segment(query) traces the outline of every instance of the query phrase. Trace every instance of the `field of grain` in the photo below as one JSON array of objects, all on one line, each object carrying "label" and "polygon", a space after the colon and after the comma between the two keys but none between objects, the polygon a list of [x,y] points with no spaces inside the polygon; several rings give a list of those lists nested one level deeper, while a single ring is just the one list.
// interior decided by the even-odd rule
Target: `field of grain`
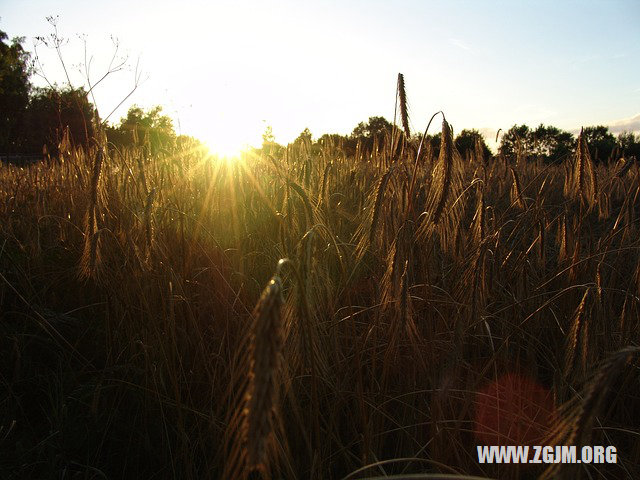
[{"label": "field of grain", "polygon": [[[457,152],[447,120],[436,117],[442,131],[440,152],[406,139],[400,128],[370,151],[362,147],[350,156],[339,145],[298,143],[273,156],[257,150],[234,162],[217,160],[195,145],[149,156],[144,148],[120,151],[101,144],[89,151],[68,149],[50,163],[0,167],[0,477],[4,478],[311,478],[315,479],[484,477],[497,478],[637,478],[640,473],[640,389],[638,370],[640,320],[640,170],[637,163],[594,164],[582,137],[574,156],[551,166],[521,152],[516,158],[484,158],[482,151]],[[616,465],[479,465],[475,445],[615,445],[619,454]]]}]

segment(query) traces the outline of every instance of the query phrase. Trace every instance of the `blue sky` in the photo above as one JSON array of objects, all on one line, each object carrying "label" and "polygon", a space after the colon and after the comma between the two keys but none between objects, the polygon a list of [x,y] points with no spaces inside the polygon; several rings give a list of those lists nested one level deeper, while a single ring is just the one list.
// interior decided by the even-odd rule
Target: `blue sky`
[{"label": "blue sky", "polygon": [[[413,129],[423,129],[432,114],[442,109],[456,131],[475,127],[490,136],[515,124],[550,124],[569,130],[596,124],[612,125],[612,130],[640,130],[640,3],[636,1],[441,1],[212,2],[114,1],[97,4],[66,0],[0,0],[0,28],[11,36],[27,36],[25,46],[32,51],[33,37],[52,32],[44,17],[59,14],[58,31],[70,39],[63,52],[68,65],[82,63],[84,54],[76,34],[85,33],[94,76],[100,76],[112,54],[111,34],[117,37],[133,68],[138,60],[145,81],[116,114],[117,120],[133,102],[145,107],[162,104],[181,132],[198,136],[221,150],[231,150],[243,143],[257,144],[266,125],[271,125],[278,141],[287,143],[307,126],[316,135],[330,132],[349,133],[357,123],[377,114],[392,119],[397,72],[405,74]],[[133,84],[133,71],[115,73],[96,90],[98,105],[103,116],[120,102]],[[54,53],[41,46],[38,50],[51,80],[63,81]],[[75,75],[73,83],[82,83],[82,75]]]}]

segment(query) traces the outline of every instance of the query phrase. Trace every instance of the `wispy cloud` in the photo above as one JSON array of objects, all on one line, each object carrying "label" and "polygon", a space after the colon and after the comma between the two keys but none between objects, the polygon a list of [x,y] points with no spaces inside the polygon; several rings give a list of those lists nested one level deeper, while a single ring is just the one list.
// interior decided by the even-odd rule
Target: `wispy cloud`
[{"label": "wispy cloud", "polygon": [[469,52],[473,53],[474,51],[472,47],[466,42],[463,40],[459,38],[449,38],[449,42],[453,45],[468,52]]},{"label": "wispy cloud", "polygon": [[619,133],[625,131],[629,131],[633,132],[640,131],[640,114],[633,117],[616,121],[607,125],[612,133]]},{"label": "wispy cloud", "polygon": [[[632,117],[618,120],[606,123],[603,124],[608,127],[609,131],[613,134],[617,134],[623,132],[629,132],[640,133],[640,114],[639,114]],[[569,132],[575,135],[580,134],[581,127],[575,127],[577,128],[570,129]],[[584,127],[589,126],[587,125],[583,125]]]}]

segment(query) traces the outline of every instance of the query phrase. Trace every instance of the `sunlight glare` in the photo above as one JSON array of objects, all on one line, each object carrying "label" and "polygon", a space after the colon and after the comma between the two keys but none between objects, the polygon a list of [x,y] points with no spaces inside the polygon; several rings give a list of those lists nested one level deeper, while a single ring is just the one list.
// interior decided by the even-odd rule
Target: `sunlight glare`
[{"label": "sunlight glare", "polygon": [[229,161],[239,159],[243,152],[247,151],[250,147],[247,143],[237,139],[232,138],[222,139],[216,136],[215,138],[209,137],[201,139],[201,140],[206,147],[208,151],[212,156]]},{"label": "sunlight glare", "polygon": [[248,119],[241,118],[241,114],[234,111],[234,115],[224,115],[211,107],[207,111],[204,107],[198,116],[200,120],[194,125],[193,135],[205,145],[211,156],[229,161],[239,158],[253,147],[259,147],[262,141],[261,137],[263,126],[256,122],[252,122]]}]

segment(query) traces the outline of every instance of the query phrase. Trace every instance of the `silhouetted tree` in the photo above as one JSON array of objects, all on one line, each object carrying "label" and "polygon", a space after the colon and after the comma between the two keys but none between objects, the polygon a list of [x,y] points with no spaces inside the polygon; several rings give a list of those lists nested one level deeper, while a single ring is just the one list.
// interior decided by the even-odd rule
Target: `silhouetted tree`
[{"label": "silhouetted tree", "polygon": [[107,137],[109,141],[116,146],[122,147],[145,146],[150,149],[149,153],[153,155],[162,149],[166,149],[174,145],[176,137],[171,118],[161,114],[162,110],[162,106],[156,106],[147,111],[144,110],[135,104],[130,109],[117,127],[110,127],[107,131]]},{"label": "silhouetted tree", "polygon": [[333,148],[334,153],[343,153],[347,156],[351,156],[355,154],[357,144],[358,140],[354,137],[350,135],[332,134],[324,134],[315,141],[319,151],[326,148]]},{"label": "silhouetted tree", "polygon": [[267,155],[271,153],[272,148],[275,143],[275,136],[273,135],[272,126],[267,126],[264,133],[262,135],[263,142],[262,143],[262,151]]},{"label": "silhouetted tree", "polygon": [[261,149],[262,153],[266,155],[279,156],[284,148],[276,142],[271,126],[267,126],[262,136],[262,140],[263,140]]},{"label": "silhouetted tree", "polygon": [[305,128],[293,142],[292,144],[296,149],[301,158],[305,158],[317,149],[313,148],[312,134],[308,128]]},{"label": "silhouetted tree", "polygon": [[584,137],[588,145],[592,159],[596,162],[605,162],[609,161],[616,146],[616,140],[607,127],[603,126],[590,126],[583,129]]},{"label": "silhouetted tree", "polygon": [[324,134],[319,137],[316,142],[321,145],[324,146],[331,144],[335,146],[338,146],[348,138],[347,136],[333,133],[335,134]]},{"label": "silhouetted tree", "polygon": [[65,131],[68,131],[68,138],[72,146],[90,147],[94,134],[94,122],[97,118],[95,108],[89,101],[84,89],[46,87],[37,89],[31,97],[26,112],[26,144],[31,151],[40,151],[46,144],[48,152],[54,156],[58,155],[58,146],[65,135]]},{"label": "silhouetted tree", "polygon": [[531,152],[533,147],[532,136],[532,131],[527,125],[523,124],[524,125],[515,125],[502,135],[500,145],[498,149],[500,154],[502,154],[509,158],[514,158],[517,154],[525,155]]},{"label": "silhouetted tree", "polygon": [[380,140],[388,133],[390,134],[392,130],[392,124],[383,117],[379,116],[374,116],[369,118],[368,122],[360,122],[354,129],[351,136],[357,140],[366,141],[364,142],[371,145],[376,137]]},{"label": "silhouetted tree", "polygon": [[564,131],[552,126],[547,126],[540,124],[531,134],[530,144],[532,149],[531,152],[534,156],[550,162],[555,162],[560,161],[570,154],[574,149],[575,138],[570,132]]},{"label": "silhouetted tree", "polygon": [[[441,142],[441,135],[442,137],[441,131],[433,135],[427,135],[424,141],[429,143],[431,150],[436,157],[439,155]],[[423,148],[426,148],[427,144],[425,142]]]},{"label": "silhouetted tree", "polygon": [[29,81],[30,70],[29,63],[29,53],[24,50],[22,46],[23,38],[14,38],[9,45],[4,41],[8,38],[6,33],[0,30],[0,152],[13,153],[22,151],[24,147],[24,124],[26,108],[28,104],[31,85]]},{"label": "silhouetted tree", "polygon": [[294,142],[294,143],[299,142],[304,142],[311,143],[312,141],[312,134],[309,129],[310,128],[305,128],[299,135]]},{"label": "silhouetted tree", "polygon": [[550,162],[555,162],[560,161],[568,155],[574,150],[576,140],[570,132],[564,131],[553,126],[547,126],[541,124],[534,130],[526,125],[515,125],[502,136],[499,148],[499,152],[510,158],[514,158],[519,154],[527,157],[540,158],[545,161]]},{"label": "silhouetted tree", "polygon": [[384,117],[378,116],[374,116],[369,118],[367,122],[361,122],[354,128],[347,146],[351,154],[351,150],[355,151],[357,143],[360,142],[363,148],[367,151],[371,151],[376,140],[381,144],[383,142],[385,135],[390,135],[393,127],[391,123],[387,121]]},{"label": "silhouetted tree", "polygon": [[458,151],[464,156],[468,152],[474,152],[476,140],[480,140],[483,150],[484,158],[489,158],[492,154],[481,133],[475,129],[467,130],[469,129],[463,129],[458,135],[455,140],[454,143]]},{"label": "silhouetted tree", "polygon": [[621,132],[617,138],[617,145],[619,149],[619,153],[623,156],[635,156],[637,159],[640,158],[640,135],[636,135],[632,132]]}]

